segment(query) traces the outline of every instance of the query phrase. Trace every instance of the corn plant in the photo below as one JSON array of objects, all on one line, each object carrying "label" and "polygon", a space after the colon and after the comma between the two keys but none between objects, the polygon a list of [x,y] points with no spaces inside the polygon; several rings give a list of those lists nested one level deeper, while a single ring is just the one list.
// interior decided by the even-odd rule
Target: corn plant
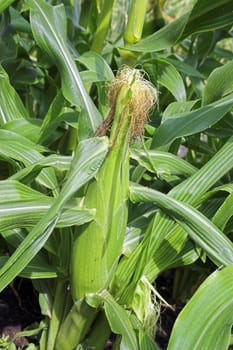
[{"label": "corn plant", "polygon": [[0,50],[0,231],[1,235],[0,286],[1,291],[18,276],[31,279],[38,294],[43,320],[34,333],[38,335],[38,345],[31,346],[43,350],[103,349],[110,338],[113,349],[163,349],[157,338],[162,307],[172,309],[159,287],[159,276],[172,275],[174,282],[170,287],[174,302],[182,301],[184,308],[177,317],[167,344],[167,349],[228,349],[232,341],[233,307],[232,288],[233,270],[232,219],[233,187],[232,183],[233,147],[232,108],[233,104],[232,21],[233,4],[231,0],[159,1],[83,1],[8,0],[0,2],[1,25]]}]

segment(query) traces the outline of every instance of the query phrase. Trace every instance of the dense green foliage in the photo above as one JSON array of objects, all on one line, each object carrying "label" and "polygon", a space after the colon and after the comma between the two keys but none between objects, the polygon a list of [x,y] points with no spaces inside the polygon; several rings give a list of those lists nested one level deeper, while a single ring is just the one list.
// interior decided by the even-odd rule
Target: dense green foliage
[{"label": "dense green foliage", "polygon": [[[168,344],[168,350],[227,350],[232,342],[231,330],[233,323],[233,124],[233,51],[232,33],[233,0],[152,0],[63,0],[0,0],[0,235],[0,287],[1,291],[18,276],[32,279],[34,288],[38,291],[41,310],[44,320],[32,332],[40,345],[29,344],[27,348],[45,350],[102,349],[112,333],[113,349],[147,350],[160,348],[154,340],[160,316],[160,304],[166,302],[156,289],[157,279],[160,275],[172,276],[171,292],[174,303],[181,303],[185,306],[174,324]],[[140,105],[148,102],[149,95],[137,87],[138,79],[153,91],[156,104],[151,110],[151,104],[136,116]],[[113,79],[129,69],[116,73],[121,66],[137,68],[121,85]],[[6,337],[1,342],[14,349]],[[147,102],[140,103],[144,96]],[[151,84],[158,90],[157,95]]]}]

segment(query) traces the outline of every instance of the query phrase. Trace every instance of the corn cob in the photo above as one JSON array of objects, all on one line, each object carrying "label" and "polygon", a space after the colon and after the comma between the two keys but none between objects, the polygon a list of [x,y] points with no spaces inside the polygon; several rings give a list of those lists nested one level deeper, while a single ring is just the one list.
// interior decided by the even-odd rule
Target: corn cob
[{"label": "corn cob", "polygon": [[[113,83],[109,93],[114,109],[113,123],[110,138],[110,149],[106,159],[95,179],[89,186],[85,198],[85,206],[88,208],[96,208],[96,217],[92,222],[82,227],[74,243],[71,267],[71,284],[73,299],[77,300],[89,293],[94,293],[108,286],[121,253],[122,246],[126,229],[127,219],[127,210],[129,166],[129,160],[128,151],[130,138],[139,135],[143,130],[145,119],[145,108],[142,109],[142,104],[148,110],[154,102],[155,94],[151,86],[142,81],[140,71],[127,68],[122,69]],[[146,102],[141,100],[141,97],[146,98]]]},{"label": "corn cob", "polygon": [[[112,125],[110,135],[110,145],[109,152],[96,177],[88,186],[85,198],[85,207],[90,208],[96,208],[96,217],[91,223],[81,226],[74,243],[71,261],[71,292],[75,304],[60,330],[56,344],[56,350],[71,350],[85,338],[96,313],[95,309],[85,306],[85,296],[90,293],[96,293],[108,286],[112,278],[120,256],[126,229],[128,212],[127,208],[129,173],[129,145],[131,137],[137,137],[142,134],[147,116],[157,97],[156,90],[147,82],[143,79],[140,71],[125,67],[118,73],[109,90],[109,99],[112,105],[108,119],[98,131],[102,134],[112,119]],[[77,305],[84,305],[81,307],[87,309],[86,316],[75,314],[78,312]]]}]

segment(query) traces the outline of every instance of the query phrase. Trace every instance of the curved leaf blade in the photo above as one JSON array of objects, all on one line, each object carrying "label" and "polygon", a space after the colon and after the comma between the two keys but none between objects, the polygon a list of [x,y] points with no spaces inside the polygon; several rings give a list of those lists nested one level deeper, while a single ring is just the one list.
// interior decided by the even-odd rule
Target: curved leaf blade
[{"label": "curved leaf blade", "polygon": [[38,44],[49,56],[57,65],[62,78],[62,90],[64,95],[72,104],[81,106],[86,109],[89,120],[90,127],[93,133],[102,121],[102,118],[85,89],[75,62],[70,53],[66,44],[66,15],[64,5],[52,6],[41,0],[36,1],[30,0],[25,1],[28,3],[31,9],[31,23],[33,34]]},{"label": "curved leaf blade", "polygon": [[95,74],[103,81],[106,80],[111,80],[115,77],[110,67],[101,55],[93,51],[88,51],[83,54],[76,59],[76,60],[84,65],[88,70],[88,72]]},{"label": "curved leaf blade", "polygon": [[194,6],[191,15],[184,31],[181,37],[181,40],[191,34],[204,31],[208,31],[233,25],[232,24],[233,2],[230,0],[210,1],[206,0],[198,0]]},{"label": "curved leaf blade", "polygon": [[[52,278],[56,278],[58,277],[58,273],[54,267],[47,264],[46,264],[41,258],[39,262],[37,259],[31,261],[29,265],[25,267],[25,268],[20,274],[20,276],[24,278],[37,279]],[[0,257],[0,267],[4,266],[4,265],[8,260],[9,258],[5,256],[1,256],[3,257]]]},{"label": "curved leaf blade", "polygon": [[168,144],[174,140],[179,137],[186,136],[201,132],[217,122],[230,110],[233,104],[233,94],[232,94],[215,102],[211,104],[202,107],[188,113],[184,113],[178,117],[170,118],[166,120],[160,125],[155,134],[153,139],[152,146],[153,148],[157,148],[162,146]]},{"label": "curved leaf blade", "polygon": [[149,201],[154,203],[169,215],[175,218],[178,222],[188,233],[195,242],[206,251],[206,252],[212,259],[220,264],[227,265],[231,265],[233,262],[233,244],[216,226],[197,210],[186,203],[184,203],[173,198],[168,195],[163,194],[158,191],[135,184],[131,184],[130,189],[131,199],[134,201]]},{"label": "curved leaf blade", "polygon": [[173,64],[164,59],[156,59],[156,64],[158,72],[158,83],[162,85],[168,89],[173,95],[176,99],[178,101],[185,101],[186,99],[186,92],[185,88],[184,83],[179,73]]},{"label": "curved leaf blade", "polygon": [[187,350],[210,349],[217,350],[222,349],[228,349],[230,338],[231,329],[233,322],[233,266],[229,266],[220,271],[217,271],[205,280],[185,307],[181,312],[178,317],[173,328],[168,347],[168,350],[179,350],[183,348]]},{"label": "curved leaf blade", "polygon": [[0,124],[4,124],[12,120],[22,118],[26,119],[28,118],[28,114],[19,96],[13,87],[10,83],[9,78],[6,72],[2,67],[0,64],[0,98],[1,102],[0,111]]},{"label": "curved leaf blade", "polygon": [[43,217],[27,236],[0,271],[0,290],[2,290],[18,275],[36,255],[44,245],[50,236],[60,216],[65,204],[74,194],[78,190],[88,181],[95,176],[105,157],[108,149],[108,143],[106,138],[96,138],[94,139],[86,140],[80,143],[77,148],[76,153],[72,162],[70,172],[67,181],[55,202],[47,212],[47,215]]},{"label": "curved leaf blade", "polygon": [[131,149],[130,154],[131,158],[137,160],[137,162],[151,172],[155,172],[159,176],[166,174],[190,176],[194,174],[197,169],[193,166],[181,158],[171,153],[151,150],[147,150]]},{"label": "curved leaf blade", "polygon": [[138,43],[126,48],[133,51],[140,52],[154,52],[169,48],[175,44],[180,38],[184,30],[189,18],[191,11],[190,11],[185,14],[174,21],[170,23],[161,29],[150,36],[142,40]]},{"label": "curved leaf blade", "polygon": [[[52,197],[50,201],[48,197],[46,200],[27,201],[6,203],[2,205],[0,204],[0,231],[16,228],[29,228],[35,226],[38,221],[46,214],[54,202]],[[57,223],[56,227],[70,227],[74,225],[81,225],[90,221],[94,218],[95,214],[95,210],[84,209],[80,209],[73,207],[75,208],[66,209],[63,211]]]},{"label": "curved leaf blade", "polygon": [[206,86],[203,92],[203,102],[202,100],[203,105],[205,105],[213,102],[221,98],[225,95],[232,92],[233,90],[233,62],[229,62],[224,65],[224,66],[216,68],[217,69],[213,70],[209,77],[208,77]]},{"label": "curved leaf blade", "polygon": [[122,335],[122,341],[121,345],[122,349],[135,350],[139,350],[137,341],[136,334],[131,323],[126,311],[124,310],[122,306],[118,304],[110,294],[105,290],[98,295],[104,302],[104,308],[109,324],[111,328],[114,333]]},{"label": "curved leaf blade", "polygon": [[1,0],[0,5],[0,13],[3,11],[15,1],[16,0]]},{"label": "curved leaf blade", "polygon": [[207,0],[200,0],[195,2],[194,8],[153,34],[142,40],[138,43],[126,48],[133,51],[142,52],[154,52],[166,49],[172,46],[177,42],[182,40],[191,34],[203,31],[208,31],[232,25],[232,18],[233,4],[231,0],[224,0],[211,2]]},{"label": "curved leaf blade", "polygon": [[[40,152],[46,151],[46,148],[42,146],[36,144],[25,137],[15,132],[1,129],[0,132],[0,157],[7,158],[11,158],[21,162],[26,166],[28,166],[36,161],[44,159],[44,156]],[[53,190],[57,188],[58,186],[57,180],[55,176],[54,169],[49,168],[45,169],[42,169],[42,171],[37,178],[38,182],[47,187]]]}]

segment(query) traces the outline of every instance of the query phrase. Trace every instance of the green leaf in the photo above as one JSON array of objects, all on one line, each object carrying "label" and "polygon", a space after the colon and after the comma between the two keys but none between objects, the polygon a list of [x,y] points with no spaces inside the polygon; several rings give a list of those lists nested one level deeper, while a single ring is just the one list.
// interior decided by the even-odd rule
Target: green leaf
[{"label": "green leaf", "polygon": [[189,265],[195,262],[199,257],[199,253],[195,246],[194,242],[190,240],[187,240],[187,235],[185,231],[180,228],[182,227],[177,227],[177,229],[172,231],[172,233],[163,240],[158,249],[151,260],[147,264],[144,270],[144,273],[150,281],[154,281],[159,275],[163,271],[167,269]]},{"label": "green leaf", "polygon": [[105,290],[98,295],[104,300],[104,309],[110,326],[112,331],[116,334],[122,335],[122,349],[136,350],[139,349],[135,332],[130,321],[129,317],[127,313],[114,299],[106,290]]},{"label": "green leaf", "polygon": [[98,74],[97,75],[102,81],[107,80],[112,80],[114,76],[112,70],[102,56],[95,52],[91,51],[87,52],[75,59],[82,64],[92,73]]},{"label": "green leaf", "polygon": [[4,11],[6,8],[14,2],[14,0],[1,0],[0,3],[0,12]]},{"label": "green leaf", "polygon": [[93,133],[102,121],[102,118],[86,91],[75,63],[68,49],[66,42],[66,15],[64,5],[52,6],[40,0],[36,1],[30,0],[25,1],[28,3],[31,9],[31,23],[33,34],[38,44],[48,55],[55,64],[57,64],[62,80],[62,91],[65,97],[74,105],[80,105],[87,110],[87,114],[89,119],[89,124]]},{"label": "green leaf", "polygon": [[47,212],[47,215],[43,217],[27,236],[0,271],[0,290],[3,290],[27,265],[40,250],[44,245],[50,236],[61,214],[61,212],[67,202],[72,196],[77,191],[88,181],[95,176],[108,150],[108,144],[106,138],[97,138],[95,139],[85,140],[78,145],[74,158],[71,164],[71,168],[66,182],[55,202]]},{"label": "green leaf", "polygon": [[64,98],[60,90],[52,102],[46,115],[43,120],[43,122],[39,133],[38,140],[40,143],[44,143],[50,136],[54,134],[54,131],[57,127],[61,121],[59,118],[59,116],[62,110],[62,108],[64,104]]},{"label": "green leaf", "polygon": [[182,349],[189,350],[210,349],[217,350],[227,350],[230,342],[231,329],[233,322],[233,296],[233,267],[230,266],[214,273],[203,282],[191,299],[178,316],[172,331],[168,346],[168,350],[178,350]]},{"label": "green leaf", "polygon": [[91,86],[92,83],[97,82],[106,81],[106,79],[104,75],[100,72],[96,71],[85,70],[87,71],[84,71],[80,72],[80,76],[81,76],[83,82],[87,88]]},{"label": "green leaf", "polygon": [[232,92],[233,90],[233,61],[227,63],[221,67],[214,69],[210,75],[207,80],[206,86],[203,92],[203,100],[201,104],[206,105],[215,101]]},{"label": "green leaf", "polygon": [[182,79],[179,73],[175,67],[170,63],[164,59],[158,59],[157,62],[156,66],[158,70],[158,84],[160,84],[167,88],[174,96],[175,97],[177,101],[185,101],[186,99],[186,93],[184,84]]},{"label": "green leaf", "polygon": [[12,120],[22,118],[28,119],[28,114],[20,98],[15,90],[12,86],[9,81],[9,78],[7,74],[0,64],[0,99],[1,103],[0,114],[0,124],[4,124]]},{"label": "green leaf", "polygon": [[15,119],[8,122],[2,126],[2,129],[14,132],[17,131],[17,135],[18,134],[35,143],[37,143],[38,138],[38,134],[40,131],[40,127],[38,121],[39,120],[30,120],[30,121],[25,119],[19,118],[20,119]]},{"label": "green leaf", "polygon": [[232,210],[233,204],[233,193],[232,193],[228,195],[226,199],[223,203],[218,209],[213,218],[212,222],[222,230],[224,230],[225,227],[230,218],[233,216]]},{"label": "green leaf", "polygon": [[65,171],[69,170],[72,157],[66,156],[59,156],[54,154],[46,157],[44,157],[20,170],[16,173],[10,177],[13,181],[14,180],[22,181],[27,184],[34,180],[37,175],[41,172],[41,170],[47,167],[52,167],[56,169],[61,172],[61,171]]},{"label": "green leaf", "polygon": [[197,102],[199,100],[191,100],[193,101],[177,102],[173,102],[169,104],[163,113],[162,120],[162,122],[170,118],[175,118],[184,113],[190,112],[190,111]]},{"label": "green leaf", "polygon": [[172,64],[165,59],[159,58],[152,63],[154,64],[145,64],[144,66],[145,70],[149,72],[149,74],[153,76],[155,75],[155,78],[153,79],[155,84],[159,87],[159,83],[160,84],[168,89],[173,95],[176,99],[178,101],[185,101],[186,99],[186,93],[184,84],[182,79],[179,73],[173,64]]},{"label": "green leaf", "polygon": [[[36,259],[30,262],[28,266],[27,266],[21,271],[20,276],[24,278],[37,279],[52,278],[56,278],[58,277],[58,273],[55,268],[56,267],[46,264],[41,258],[39,262],[37,259]],[[0,268],[4,266],[4,265],[9,259],[9,258],[5,256],[1,256],[3,257],[0,257]]]},{"label": "green leaf", "polygon": [[153,34],[147,37],[136,44],[129,47],[130,50],[140,52],[154,52],[166,49],[173,46],[174,44],[192,34],[203,31],[208,31],[232,25],[232,18],[233,4],[231,0],[218,0],[220,1],[198,0],[191,11],[189,11]]},{"label": "green leaf", "polygon": [[194,6],[191,15],[183,33],[180,39],[182,39],[192,34],[199,32],[214,30],[220,28],[232,25],[232,21],[233,3],[231,0],[215,0],[210,2],[209,0],[198,0]]},{"label": "green leaf", "polygon": [[[42,146],[36,144],[24,137],[14,132],[6,130],[0,129],[0,157],[6,158],[6,157],[14,159],[21,162],[26,166],[28,166],[37,161],[45,158],[40,152],[47,150]],[[50,189],[55,190],[58,186],[54,171],[53,169],[43,169],[41,173],[39,174],[37,179],[39,183]]]},{"label": "green leaf", "polygon": [[160,349],[147,335],[143,332],[139,331],[139,346],[140,350],[160,350]]},{"label": "green leaf", "polygon": [[138,43],[126,48],[133,51],[142,52],[154,52],[166,49],[174,45],[180,38],[183,32],[189,18],[191,11],[190,11],[185,14],[153,34],[142,40]]},{"label": "green leaf", "polygon": [[[113,290],[116,290],[119,295],[123,294],[123,298],[131,300],[132,290],[140,277],[144,274],[153,282],[154,280],[163,269],[181,264],[191,263],[197,259],[197,255],[190,246],[186,249],[185,247],[187,239],[187,235],[184,230],[163,212],[159,209],[153,217],[145,231],[145,236],[139,245],[128,258],[121,260],[114,276]],[[200,169],[187,179],[172,189],[169,193],[170,196],[178,200],[196,207],[202,200],[202,196],[233,168],[233,138],[230,138],[214,156]],[[182,249],[187,250],[182,257]]]},{"label": "green leaf", "polygon": [[233,104],[233,94],[232,94],[215,102],[197,109],[188,113],[184,113],[176,117],[167,119],[160,126],[155,133],[154,138],[152,144],[152,148],[157,148],[162,146],[168,144],[177,138],[182,136],[186,136],[201,132],[217,122],[230,110]]},{"label": "green leaf", "polygon": [[4,181],[0,181],[0,202],[1,204],[6,203],[10,203],[15,201],[19,201],[38,200],[42,200],[47,197],[48,198],[50,198],[41,193],[29,187],[24,185],[17,181],[11,180],[2,180]]},{"label": "green leaf", "polygon": [[1,20],[0,43],[0,62],[5,62],[9,61],[14,60],[17,54],[17,46],[15,40],[14,41],[13,31],[11,27],[11,23],[9,23],[9,20],[8,11],[5,12],[7,13],[1,16]]},{"label": "green leaf", "polygon": [[166,61],[167,61],[174,65],[178,71],[183,73],[190,77],[194,77],[203,79],[204,77],[196,68],[187,63],[183,61],[178,57],[173,58],[173,56],[166,57]]},{"label": "green leaf", "polygon": [[[34,226],[48,211],[54,202],[53,198],[46,198],[45,200],[25,201],[0,204],[0,230],[6,230],[14,228],[29,228]],[[56,225],[58,227],[70,227],[74,225],[81,225],[92,220],[95,215],[95,211],[88,209],[81,209],[73,207],[74,208],[65,209],[58,221]]]},{"label": "green leaf", "polygon": [[168,195],[163,194],[155,190],[135,184],[131,184],[130,189],[131,199],[134,201],[146,201],[153,202],[169,215],[175,218],[180,225],[186,230],[191,237],[212,259],[220,264],[229,265],[233,263],[233,245],[231,241],[213,224],[202,214],[186,203],[176,200]]},{"label": "green leaf", "polygon": [[15,31],[25,32],[27,33],[31,33],[31,30],[29,22],[25,19],[21,13],[13,7],[10,7],[9,10],[11,18],[11,23],[12,29],[13,27]]},{"label": "green leaf", "polygon": [[[195,207],[205,199],[205,193],[220,179],[232,169],[233,165],[233,140],[231,137],[225,144],[206,164],[193,175],[191,176],[183,182],[173,188],[169,193],[169,195],[176,199],[190,204]],[[154,223],[147,229],[152,231],[150,233],[154,238],[155,233],[157,238],[149,241],[151,253],[151,258],[149,263],[151,274],[151,280],[154,280],[154,276],[156,276],[161,265],[172,263],[177,256],[177,254],[182,248],[186,240],[186,236],[181,228],[177,228],[171,220],[167,220],[167,216],[165,216],[158,211],[154,219]],[[153,269],[155,269],[155,275],[153,275]],[[161,256],[162,250],[165,253]]]},{"label": "green leaf", "polygon": [[189,176],[194,174],[196,170],[195,167],[190,164],[179,157],[167,152],[148,150],[131,149],[130,156],[131,154],[131,158],[137,160],[139,163],[141,165],[151,172],[155,173],[159,176],[164,178],[168,175],[172,174],[173,175],[180,175]]}]

